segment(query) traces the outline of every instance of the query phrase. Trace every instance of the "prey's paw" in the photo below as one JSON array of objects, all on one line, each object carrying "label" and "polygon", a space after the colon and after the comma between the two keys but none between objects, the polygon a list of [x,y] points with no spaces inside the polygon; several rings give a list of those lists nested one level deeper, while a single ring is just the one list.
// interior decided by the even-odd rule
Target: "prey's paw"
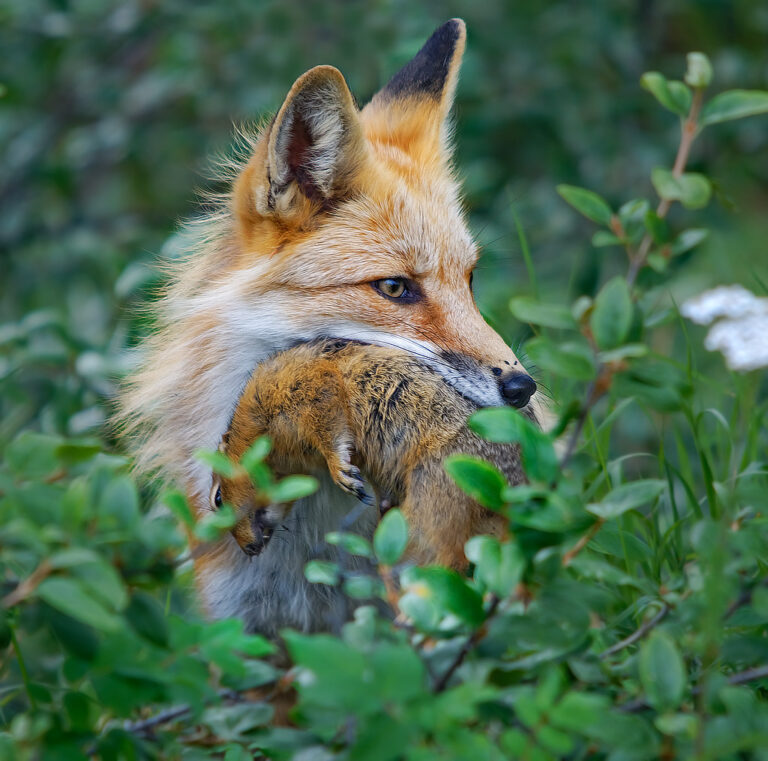
[{"label": "prey's paw", "polygon": [[342,464],[335,474],[334,479],[341,488],[354,496],[366,505],[374,505],[373,497],[367,493],[365,486],[365,482],[359,469],[355,466],[348,462]]}]

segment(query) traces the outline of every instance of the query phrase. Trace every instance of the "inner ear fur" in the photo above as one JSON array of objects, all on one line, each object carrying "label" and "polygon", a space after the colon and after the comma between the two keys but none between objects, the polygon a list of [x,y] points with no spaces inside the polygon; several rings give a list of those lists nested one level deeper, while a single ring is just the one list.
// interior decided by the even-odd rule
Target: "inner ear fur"
[{"label": "inner ear fur", "polygon": [[246,180],[255,211],[262,217],[276,218],[284,222],[299,222],[353,191],[355,177],[364,163],[366,146],[356,104],[341,73],[332,66],[318,66],[305,73],[294,84],[252,159]]}]

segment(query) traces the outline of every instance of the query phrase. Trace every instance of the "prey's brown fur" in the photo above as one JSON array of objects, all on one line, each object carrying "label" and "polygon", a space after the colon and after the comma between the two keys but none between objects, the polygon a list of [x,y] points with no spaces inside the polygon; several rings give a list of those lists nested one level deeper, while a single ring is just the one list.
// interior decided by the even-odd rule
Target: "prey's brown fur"
[{"label": "prey's brown fur", "polygon": [[[269,464],[280,474],[313,472],[326,464],[337,485],[362,497],[364,486],[360,473],[372,484],[381,507],[399,505],[408,521],[410,538],[405,560],[423,564],[436,563],[457,568],[465,567],[464,543],[475,534],[501,535],[507,526],[504,517],[484,508],[460,490],[444,470],[443,461],[448,454],[467,453],[492,461],[513,485],[524,481],[517,446],[487,442],[468,429],[465,421],[476,407],[449,387],[442,378],[412,355],[399,350],[348,342],[322,342],[301,345],[261,363],[252,375],[238,403],[222,448],[231,459],[238,460],[258,436],[269,435],[273,444]],[[283,513],[261,503],[247,475],[214,482],[212,497],[220,488],[219,501],[230,503],[240,512],[233,533],[241,548],[258,555]]]}]

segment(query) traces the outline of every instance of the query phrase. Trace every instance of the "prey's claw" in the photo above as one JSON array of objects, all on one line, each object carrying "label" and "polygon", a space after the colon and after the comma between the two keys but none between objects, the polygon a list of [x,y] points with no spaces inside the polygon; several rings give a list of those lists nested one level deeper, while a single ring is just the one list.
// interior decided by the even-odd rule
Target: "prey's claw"
[{"label": "prey's claw", "polygon": [[365,482],[359,470],[356,466],[349,464],[341,469],[337,474],[336,481],[340,487],[367,505],[374,505],[373,499],[367,492],[365,488]]}]

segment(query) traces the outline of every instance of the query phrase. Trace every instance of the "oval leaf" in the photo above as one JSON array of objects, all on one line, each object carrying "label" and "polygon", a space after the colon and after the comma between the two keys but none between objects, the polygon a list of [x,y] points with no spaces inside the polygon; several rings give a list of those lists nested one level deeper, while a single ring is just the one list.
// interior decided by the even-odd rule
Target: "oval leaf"
[{"label": "oval leaf", "polygon": [[641,86],[652,94],[662,106],[683,117],[688,113],[691,103],[691,92],[682,82],[670,82],[661,74],[657,72],[647,72],[641,78]]},{"label": "oval leaf", "polygon": [[768,112],[768,92],[755,90],[730,90],[713,97],[705,106],[702,111],[700,122],[703,126],[720,122],[737,119]]},{"label": "oval leaf", "polygon": [[627,337],[632,323],[633,309],[629,288],[625,279],[617,276],[604,285],[596,298],[594,308],[590,317],[590,325],[597,345],[602,349],[612,349],[622,344]]},{"label": "oval leaf", "polygon": [[576,327],[575,321],[568,307],[557,304],[545,304],[529,297],[518,297],[511,300],[509,306],[513,315],[520,321],[547,327],[567,329]]},{"label": "oval leaf", "polygon": [[311,583],[324,584],[332,586],[336,585],[339,580],[339,569],[337,564],[333,562],[316,560],[312,560],[306,564],[304,572],[305,578]]},{"label": "oval leaf", "polygon": [[525,346],[525,352],[536,366],[546,371],[562,377],[567,377],[576,380],[591,380],[595,374],[595,367],[592,353],[586,343],[568,342],[560,343],[541,336],[529,340]]},{"label": "oval leaf", "polygon": [[303,475],[295,475],[286,477],[268,489],[269,498],[275,503],[291,502],[313,494],[318,489],[318,483],[317,479],[311,476]]},{"label": "oval leaf", "polygon": [[519,412],[508,407],[482,409],[472,415],[469,421],[469,427],[485,439],[501,443],[519,443],[524,469],[528,479],[550,483],[558,478],[559,466],[551,437]]},{"label": "oval leaf", "polygon": [[390,509],[381,520],[374,534],[373,547],[379,562],[384,565],[392,565],[398,561],[406,548],[408,537],[408,528],[407,523],[400,509]]},{"label": "oval leaf", "polygon": [[81,622],[103,631],[117,631],[122,625],[121,618],[110,612],[95,600],[91,593],[84,588],[79,582],[71,578],[59,577],[50,577],[43,580],[38,586],[36,591],[38,596],[52,607]]},{"label": "oval leaf", "polygon": [[565,184],[560,184],[556,188],[561,197],[582,215],[599,224],[607,226],[611,225],[612,211],[606,201],[593,191]]},{"label": "oval leaf", "polygon": [[412,568],[408,581],[415,583],[417,589],[422,584],[427,587],[437,605],[442,611],[451,613],[465,622],[473,626],[479,626],[486,619],[480,594],[470,587],[465,580],[455,571],[440,567]]},{"label": "oval leaf", "polygon": [[661,712],[668,711],[676,708],[682,700],[686,679],[685,666],[673,640],[666,634],[660,631],[654,631],[641,649],[639,660],[639,675],[649,704]]},{"label": "oval leaf", "polygon": [[711,184],[705,176],[697,173],[685,173],[677,177],[669,170],[661,168],[656,168],[652,171],[651,180],[660,198],[667,200],[678,200],[688,209],[697,209],[705,207],[708,203],[712,192]]},{"label": "oval leaf", "polygon": [[624,484],[611,491],[600,503],[592,503],[587,506],[588,511],[606,520],[615,518],[627,511],[652,502],[662,493],[665,487],[665,482],[657,479],[646,479]]},{"label": "oval leaf", "polygon": [[505,477],[491,464],[481,459],[463,455],[451,455],[444,460],[444,468],[463,491],[482,505],[491,509],[500,509],[504,503],[502,496],[503,492],[507,485]]}]

